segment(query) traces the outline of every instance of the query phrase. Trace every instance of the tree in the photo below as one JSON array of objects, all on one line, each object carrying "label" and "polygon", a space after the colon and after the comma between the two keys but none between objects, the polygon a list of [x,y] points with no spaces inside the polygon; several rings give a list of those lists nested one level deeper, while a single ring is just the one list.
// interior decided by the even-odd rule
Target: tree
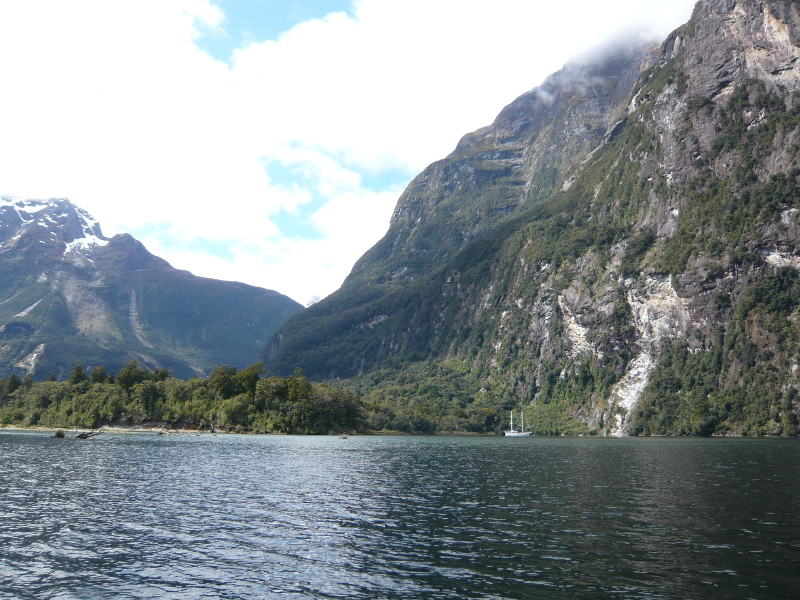
[{"label": "tree", "polygon": [[85,369],[81,361],[78,361],[73,369],[68,381],[69,385],[75,385],[89,381],[86,373]]},{"label": "tree", "polygon": [[312,396],[313,390],[311,383],[306,379],[302,368],[296,366],[294,375],[289,379],[288,386],[288,400],[291,402],[295,402],[308,399]]},{"label": "tree", "polygon": [[144,381],[150,378],[147,370],[139,367],[138,361],[132,360],[125,364],[120,371],[116,378],[116,383],[122,387],[127,393],[135,385]]},{"label": "tree", "polygon": [[106,369],[103,365],[99,365],[92,369],[90,378],[91,382],[97,384],[106,382],[107,374]]},{"label": "tree", "polygon": [[133,386],[130,393],[131,398],[143,408],[147,418],[157,419],[161,416],[162,408],[164,404],[164,399],[156,382],[150,380],[146,380]]},{"label": "tree", "polygon": [[235,376],[237,382],[243,393],[246,393],[250,399],[254,399],[257,386],[260,377],[264,371],[264,362],[257,362],[238,372]]},{"label": "tree", "polygon": [[166,368],[161,368],[159,369],[154,369],[150,376],[153,381],[165,381],[171,377],[173,372]]},{"label": "tree", "polygon": [[19,389],[22,383],[21,379],[19,377],[16,373],[12,373],[9,377],[6,384],[6,393],[10,394]]},{"label": "tree", "polygon": [[213,369],[208,378],[209,385],[218,395],[222,399],[226,399],[234,397],[238,393],[237,368],[225,365],[219,365]]}]

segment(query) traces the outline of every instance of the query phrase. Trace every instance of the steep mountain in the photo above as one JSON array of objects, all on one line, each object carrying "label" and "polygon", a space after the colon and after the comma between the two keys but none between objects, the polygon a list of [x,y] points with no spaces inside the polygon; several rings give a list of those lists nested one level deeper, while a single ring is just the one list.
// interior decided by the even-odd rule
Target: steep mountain
[{"label": "steep mountain", "polygon": [[290,373],[297,364],[316,377],[350,377],[373,367],[391,355],[429,355],[429,309],[419,310],[419,302],[428,296],[419,289],[429,281],[436,288],[443,272],[450,290],[456,268],[442,267],[455,259],[456,263],[484,247],[479,242],[546,201],[562,182],[571,164],[586,157],[614,133],[647,52],[643,47],[617,49],[608,60],[575,62],[547,79],[541,87],[522,96],[500,113],[494,124],[464,137],[450,156],[430,166],[411,182],[398,201],[387,235],[358,261],[340,290],[289,322],[266,350],[276,371]]},{"label": "steep mountain", "polygon": [[264,352],[276,372],[285,373],[298,364],[314,377],[346,378],[367,397],[373,425],[417,430],[502,428],[502,411],[522,403],[535,430],[545,433],[658,434],[791,434],[797,432],[800,349],[800,157],[800,15],[797,3],[783,0],[701,0],[690,21],[652,51],[619,51],[569,66],[507,107],[491,126],[465,137],[451,156],[423,171],[401,196],[387,235],[357,263],[340,291],[286,322]]},{"label": "steep mountain", "polygon": [[218,363],[244,367],[254,362],[268,337],[302,306],[279,293],[242,284],[201,278],[171,267],[167,262],[149,253],[142,244],[126,233],[107,239],[89,214],[65,200],[0,200],[0,376],[29,372],[41,379],[52,373],[63,379],[79,360],[88,368],[99,364],[116,371],[131,359],[150,368],[168,368],[182,378],[204,373]]}]

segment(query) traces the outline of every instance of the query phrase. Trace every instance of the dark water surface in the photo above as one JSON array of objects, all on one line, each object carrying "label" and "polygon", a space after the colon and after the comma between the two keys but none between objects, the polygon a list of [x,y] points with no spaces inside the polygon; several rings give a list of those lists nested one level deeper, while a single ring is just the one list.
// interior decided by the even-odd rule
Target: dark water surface
[{"label": "dark water surface", "polygon": [[44,433],[0,432],[0,598],[672,598],[677,599],[800,598],[800,440],[765,440],[428,437],[157,436],[150,434],[106,434],[87,441],[51,439]]}]

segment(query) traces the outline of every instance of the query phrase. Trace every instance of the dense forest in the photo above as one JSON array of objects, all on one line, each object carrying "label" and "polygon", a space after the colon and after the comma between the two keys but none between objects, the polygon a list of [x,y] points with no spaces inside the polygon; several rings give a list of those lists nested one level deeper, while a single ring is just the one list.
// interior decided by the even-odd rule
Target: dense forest
[{"label": "dense forest", "polygon": [[[457,360],[444,363],[427,362],[413,365],[391,363],[367,376],[341,382],[338,386],[310,382],[299,367],[291,378],[264,377],[264,363],[257,363],[241,370],[225,365],[217,366],[207,378],[176,379],[167,369],[148,370],[131,360],[116,375],[100,365],[88,371],[78,362],[66,381],[56,381],[53,375],[46,381],[34,381],[33,376],[0,378],[0,426],[97,428],[105,426],[182,428],[234,432],[307,434],[351,432],[398,432],[416,434],[453,433],[500,433],[509,426],[509,410],[522,408],[511,403],[502,404],[489,394],[479,393],[476,398],[469,390],[475,385],[469,370]],[[560,413],[554,405],[525,406],[526,428],[539,435],[572,435],[598,433],[576,420]]]},{"label": "dense forest", "polygon": [[170,372],[164,369],[148,370],[131,360],[115,375],[99,365],[87,373],[81,362],[76,365],[68,380],[36,382],[29,375],[22,379],[16,373],[0,381],[0,425],[95,428],[107,425],[126,426],[151,426],[263,433],[325,434],[363,429],[363,412],[360,399],[355,393],[321,384],[311,384],[299,369],[289,378],[263,377],[263,363],[257,363],[241,370],[225,365],[216,367],[207,379],[193,378],[185,381],[172,377]]},{"label": "dense forest", "polygon": [[[339,384],[311,383],[298,367],[291,378],[265,377],[262,362],[241,370],[225,365],[217,366],[207,378],[177,379],[166,369],[147,370],[132,360],[116,375],[100,365],[88,371],[78,362],[67,381],[34,381],[32,376],[0,378],[0,426],[47,427],[53,428],[152,427],[247,433],[323,434],[353,432],[399,432],[417,434],[454,433],[500,433],[508,427],[509,410],[520,410],[522,406],[500,402],[485,391],[472,395],[473,374],[457,359],[441,363],[430,361],[410,365],[391,361],[380,370]],[[719,388],[719,378],[729,372],[731,361],[751,361],[756,348],[737,332],[721,333],[716,352],[691,354],[678,342],[668,348],[635,415],[631,435],[708,435],[719,434],[752,436],[769,435],[798,435],[798,423],[789,406],[798,398],[794,387],[783,395],[758,394],[767,384],[755,371],[727,389]],[[559,378],[552,400],[524,407],[526,429],[537,435],[602,435],[600,428],[592,428],[564,412],[558,390],[570,383]],[[778,293],[747,298],[751,304],[770,297],[769,307],[778,317],[797,302],[800,278],[787,268],[761,287],[772,286]],[[695,396],[703,396],[705,409],[697,412]]]},{"label": "dense forest", "polygon": [[[28,375],[21,379],[16,373],[0,381],[0,426],[96,428],[106,426],[215,430],[231,432],[317,434],[349,432],[396,432],[416,434],[455,433],[500,433],[509,426],[509,411],[522,406],[501,402],[484,391],[475,396],[469,391],[475,384],[468,369],[457,360],[446,363],[427,362],[416,364],[389,363],[379,371],[334,385],[310,382],[298,367],[292,377],[264,377],[263,362],[241,370],[225,365],[217,366],[206,379],[196,377],[185,381],[174,377],[168,369],[148,370],[131,360],[116,375],[100,365],[88,371],[78,362],[66,381],[56,381],[54,376],[41,382]],[[525,406],[526,428],[539,435],[574,435],[598,433],[577,420],[560,413],[555,405]]]},{"label": "dense forest", "polygon": [[[174,377],[168,369],[148,370],[132,360],[116,374],[99,365],[87,371],[81,363],[77,363],[66,381],[57,381],[53,375],[46,381],[35,381],[30,374],[22,378],[16,374],[0,381],[0,426],[97,428],[105,426],[181,428],[235,432],[311,434],[388,431],[419,434],[448,432],[499,433],[508,425],[508,406],[499,406],[488,396],[474,398],[465,391],[471,384],[467,370],[455,361],[449,366],[430,363],[404,371],[404,365],[390,365],[366,379],[345,380],[338,386],[310,382],[298,367],[292,377],[264,377],[264,363],[257,363],[241,370],[225,365],[217,366],[206,379],[196,377],[185,381]],[[537,418],[535,407],[529,407],[527,416],[540,434],[578,433]]]}]

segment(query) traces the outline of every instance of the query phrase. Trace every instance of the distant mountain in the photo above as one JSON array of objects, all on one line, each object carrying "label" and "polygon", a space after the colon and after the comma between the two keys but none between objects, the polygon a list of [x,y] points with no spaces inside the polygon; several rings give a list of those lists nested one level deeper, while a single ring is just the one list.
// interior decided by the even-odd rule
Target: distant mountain
[{"label": "distant mountain", "polygon": [[143,245],[128,234],[105,238],[98,223],[86,212],[66,200],[17,200],[4,198],[0,200],[0,376],[29,372],[41,379],[52,373],[63,379],[80,360],[88,369],[99,364],[116,371],[130,359],[150,368],[169,368],[180,378],[203,374],[219,363],[243,367],[255,362],[266,340],[287,318],[302,309],[298,303],[276,292],[243,284],[202,278],[177,269],[147,251]]},{"label": "distant mountain", "polygon": [[659,47],[610,50],[567,67],[507,107],[491,126],[464,137],[453,154],[423,171],[400,197],[387,235],[360,259],[340,290],[289,320],[268,344],[264,354],[275,373],[287,374],[298,364],[313,378],[343,378],[366,396],[373,425],[427,432],[435,429],[499,430],[512,406],[528,406],[526,421],[541,433],[742,434],[796,433],[800,405],[800,127],[800,11],[798,3],[781,0],[701,0],[690,20]]}]

